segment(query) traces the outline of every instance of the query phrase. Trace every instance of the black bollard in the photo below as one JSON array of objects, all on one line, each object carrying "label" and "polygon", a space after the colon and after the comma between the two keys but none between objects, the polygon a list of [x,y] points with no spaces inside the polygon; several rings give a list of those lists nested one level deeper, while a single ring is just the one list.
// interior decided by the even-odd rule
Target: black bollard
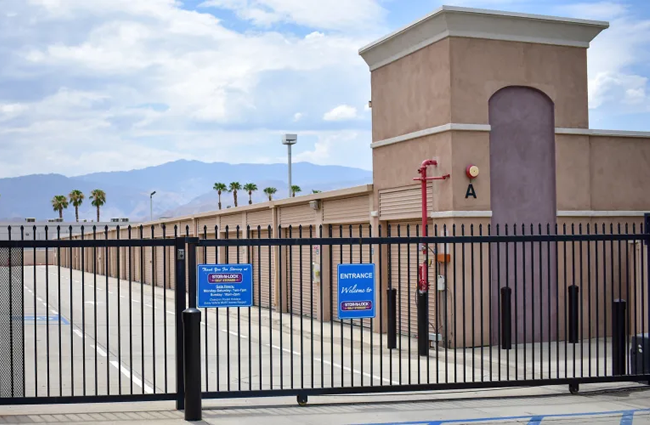
[{"label": "black bollard", "polygon": [[420,356],[429,356],[429,349],[430,345],[429,340],[428,299],[429,300],[428,291],[424,292],[418,291],[417,298],[418,329],[418,352]]},{"label": "black bollard", "polygon": [[397,290],[393,288],[387,290],[387,306],[388,310],[387,349],[397,349],[397,310],[396,306],[397,302]]},{"label": "black bollard", "polygon": [[626,301],[618,299],[613,301],[612,318],[612,367],[613,375],[616,376],[624,375],[626,371],[626,352],[625,348],[626,342]]},{"label": "black bollard", "polygon": [[569,343],[578,343],[579,335],[579,288],[575,285],[571,285],[568,289],[569,304],[568,309],[569,307],[568,319],[569,317],[569,332],[568,339]]},{"label": "black bollard", "polygon": [[511,330],[512,326],[511,321],[511,299],[512,289],[508,287],[502,287],[501,290],[501,337],[502,349],[506,350],[512,349],[512,343]]},{"label": "black bollard", "polygon": [[185,407],[185,421],[200,421],[202,417],[201,371],[200,338],[200,332],[201,312],[195,308],[189,308],[183,311],[184,345]]}]

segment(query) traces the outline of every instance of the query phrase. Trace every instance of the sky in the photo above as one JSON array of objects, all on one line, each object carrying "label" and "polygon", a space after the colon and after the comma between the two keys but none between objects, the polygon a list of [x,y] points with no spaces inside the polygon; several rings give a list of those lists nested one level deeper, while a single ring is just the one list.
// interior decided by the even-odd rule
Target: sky
[{"label": "sky", "polygon": [[71,176],[94,172],[141,168],[180,159],[242,163],[273,163],[286,161],[286,151],[280,140],[284,132],[299,133],[298,145],[294,146],[294,160],[372,169],[371,151],[370,72],[358,52],[360,47],[431,12],[443,4],[610,21],[611,27],[596,38],[589,51],[590,128],[650,131],[650,1],[487,0],[0,0],[0,178],[39,173],[58,173]]}]

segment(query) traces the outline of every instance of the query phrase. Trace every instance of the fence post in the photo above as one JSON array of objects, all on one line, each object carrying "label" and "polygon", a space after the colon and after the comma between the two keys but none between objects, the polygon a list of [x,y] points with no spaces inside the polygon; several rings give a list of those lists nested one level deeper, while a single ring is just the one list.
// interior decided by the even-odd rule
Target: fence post
[{"label": "fence post", "polygon": [[613,375],[616,376],[624,375],[626,372],[626,355],[625,351],[626,339],[626,300],[617,299],[613,301],[612,318],[612,367]]},{"label": "fence post", "polygon": [[202,400],[201,387],[202,383],[201,374],[201,348],[200,344],[201,340],[200,328],[201,318],[201,312],[197,308],[197,286],[196,275],[197,271],[196,258],[196,246],[198,243],[198,238],[187,238],[188,295],[189,303],[189,308],[183,311],[184,343],[184,354],[185,404],[185,421],[200,421],[202,418]]},{"label": "fence post", "polygon": [[429,324],[428,305],[429,295],[428,291],[418,291],[417,296],[417,311],[418,333],[418,354],[421,356],[428,356],[430,344],[429,339]]},{"label": "fence post", "polygon": [[184,363],[183,328],[182,313],[186,307],[186,280],[185,237],[177,237],[175,244],[175,302],[176,334],[176,384],[177,388],[176,409],[182,411],[185,407],[185,390]]},{"label": "fence post", "polygon": [[579,289],[577,285],[572,285],[568,287],[569,307],[569,332],[568,339],[569,343],[578,343],[579,325],[579,315],[578,317],[579,310]]},{"label": "fence post", "polygon": [[396,312],[397,296],[397,291],[395,288],[387,289],[387,306],[388,310],[387,339],[387,349],[397,349],[397,334],[396,330],[397,326],[397,316]]},{"label": "fence post", "polygon": [[[650,323],[650,213],[644,213],[644,231],[646,235],[646,238],[644,242],[646,246],[646,267],[645,267],[647,278],[646,287],[648,311],[648,323]],[[641,276],[641,283],[643,286],[643,276]],[[640,261],[642,262],[645,260],[641,257]],[[641,247],[641,252],[643,252],[643,247]],[[640,270],[644,270],[643,265]],[[645,300],[641,302],[643,306]],[[644,307],[641,307],[642,312]],[[643,323],[645,319],[643,319],[642,322]]]},{"label": "fence post", "polygon": [[512,289],[508,287],[501,287],[501,323],[502,327],[501,331],[502,335],[501,342],[502,340],[502,350],[511,349],[511,297]]},{"label": "fence post", "polygon": [[201,312],[193,306],[183,311],[184,343],[185,401],[185,421],[200,421],[202,417],[201,368],[200,345],[200,332]]}]

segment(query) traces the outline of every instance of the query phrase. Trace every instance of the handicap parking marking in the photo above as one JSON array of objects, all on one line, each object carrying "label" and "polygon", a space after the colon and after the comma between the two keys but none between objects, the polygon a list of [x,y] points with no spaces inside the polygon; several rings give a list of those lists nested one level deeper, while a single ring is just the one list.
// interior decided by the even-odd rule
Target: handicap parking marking
[{"label": "handicap parking marking", "polygon": [[633,423],[633,419],[635,411],[630,411],[623,413],[620,423],[620,425],[630,425]]},{"label": "handicap parking marking", "polygon": [[51,315],[47,316],[43,315],[25,315],[24,317],[18,316],[14,316],[14,320],[23,321],[27,324],[37,324],[37,325],[49,323],[53,324],[58,324],[60,319],[61,325],[70,325],[69,321],[63,317],[59,315]]},{"label": "handicap parking marking", "polygon": [[532,415],[493,417],[462,419],[436,420],[431,421],[395,422],[393,421],[389,422],[366,424],[364,425],[436,425],[479,423],[510,421],[519,421],[529,419],[528,425],[543,425],[545,419],[553,420],[571,418],[602,416],[612,416],[621,415],[620,420],[620,425],[632,425],[635,413],[649,413],[650,409],[645,409],[623,410],[614,411],[592,412],[564,414]]}]

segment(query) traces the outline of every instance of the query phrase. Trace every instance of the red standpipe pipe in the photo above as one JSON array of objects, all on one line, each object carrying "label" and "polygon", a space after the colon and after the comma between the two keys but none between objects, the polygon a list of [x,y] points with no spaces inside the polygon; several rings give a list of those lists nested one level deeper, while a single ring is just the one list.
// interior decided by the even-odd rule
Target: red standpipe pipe
[{"label": "red standpipe pipe", "polygon": [[421,166],[419,170],[421,183],[422,205],[422,216],[423,236],[427,238],[427,214],[428,216],[427,207],[428,209],[427,200],[427,189],[426,185],[427,179],[427,166],[437,166],[437,161],[432,159],[428,159],[423,161]]},{"label": "red standpipe pipe", "polygon": [[[428,234],[427,230],[428,218],[427,187],[427,182],[431,180],[445,180],[451,176],[448,174],[438,177],[427,177],[427,166],[437,166],[438,162],[433,159],[428,159],[423,161],[418,171],[421,177],[413,179],[421,182],[422,214],[422,222],[423,236],[427,238]],[[428,264],[426,260],[427,245],[423,243],[423,252],[424,260],[420,267],[419,287],[418,290],[422,293],[427,292],[429,287],[428,280]]]}]

